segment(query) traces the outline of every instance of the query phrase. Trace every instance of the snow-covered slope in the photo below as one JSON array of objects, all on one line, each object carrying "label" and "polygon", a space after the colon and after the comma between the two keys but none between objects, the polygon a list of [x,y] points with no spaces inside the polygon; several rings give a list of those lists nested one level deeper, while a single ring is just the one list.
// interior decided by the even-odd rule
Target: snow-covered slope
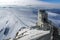
[{"label": "snow-covered slope", "polygon": [[[24,29],[20,31],[20,33],[19,33],[20,35],[19,36],[20,38],[18,40],[37,40],[38,38],[42,37],[42,36],[47,35],[49,37],[47,34],[49,34],[50,33],[50,31],[36,30],[36,29],[32,29],[31,31],[30,29]],[[23,35],[20,34],[24,33]],[[43,37],[44,40],[44,37]],[[20,36],[21,36],[21,37]],[[45,36],[46,37],[46,36]],[[47,38],[46,38],[47,39]],[[41,39],[40,39],[41,40]]]},{"label": "snow-covered slope", "polygon": [[[14,38],[15,34],[17,33],[20,28],[25,27],[31,27],[36,25],[37,19],[37,15],[33,13],[33,10],[32,12],[33,9],[30,9],[26,8],[28,9],[15,8],[0,8],[0,40],[4,39],[5,38],[10,38],[8,37]],[[49,18],[49,20],[51,20],[58,25],[60,25],[60,17],[59,19],[60,15],[59,14],[48,12],[49,16],[48,14]],[[7,32],[6,33],[6,31],[7,31]]]},{"label": "snow-covered slope", "polygon": [[[19,21],[15,16],[8,12],[9,11],[3,10],[2,11],[0,10],[0,14],[1,16],[0,16],[1,18],[0,18],[0,30],[2,30],[0,33],[0,40],[1,40],[1,38],[13,37],[18,30],[18,29],[24,25],[20,26],[21,25]],[[7,31],[8,29],[9,31]],[[13,36],[12,36],[13,33]],[[3,30],[2,29],[3,29]],[[13,31],[12,30],[13,30]],[[7,32],[6,31],[7,31]],[[14,31],[14,32],[13,32]],[[2,36],[2,37],[1,37]]]},{"label": "snow-covered slope", "polygon": [[[17,10],[8,8],[1,8],[0,11],[0,40],[3,40],[1,39],[12,37],[13,38],[19,29],[23,27],[30,27],[35,25],[36,20],[34,20],[35,15],[34,14],[30,14],[25,12],[21,12]],[[30,13],[32,13],[31,11]],[[34,16],[33,17],[33,15],[34,15]]]}]

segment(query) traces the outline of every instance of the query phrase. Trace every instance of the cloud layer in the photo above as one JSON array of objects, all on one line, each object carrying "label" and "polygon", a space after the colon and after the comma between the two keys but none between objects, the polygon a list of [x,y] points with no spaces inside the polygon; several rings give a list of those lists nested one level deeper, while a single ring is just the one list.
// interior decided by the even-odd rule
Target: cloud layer
[{"label": "cloud layer", "polygon": [[34,0],[0,0],[0,5],[14,5],[25,6],[30,5],[34,7],[40,7],[53,8],[60,8],[60,5],[58,4],[56,4],[45,2],[41,0],[42,1]]}]

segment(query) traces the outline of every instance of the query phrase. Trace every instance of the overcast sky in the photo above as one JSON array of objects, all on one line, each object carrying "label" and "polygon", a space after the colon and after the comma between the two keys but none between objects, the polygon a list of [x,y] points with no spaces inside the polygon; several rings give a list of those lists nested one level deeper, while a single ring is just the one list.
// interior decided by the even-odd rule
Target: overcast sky
[{"label": "overcast sky", "polygon": [[29,5],[37,7],[42,7],[55,8],[60,8],[60,0],[0,0],[0,5],[14,5],[25,6]]}]

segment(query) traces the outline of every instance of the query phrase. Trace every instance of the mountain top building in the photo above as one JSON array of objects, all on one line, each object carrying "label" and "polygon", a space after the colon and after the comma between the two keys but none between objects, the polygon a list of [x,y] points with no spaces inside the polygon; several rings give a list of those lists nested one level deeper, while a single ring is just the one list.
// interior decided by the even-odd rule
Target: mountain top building
[{"label": "mountain top building", "polygon": [[48,31],[46,30],[50,30],[50,36],[54,38],[51,39],[56,40],[60,40],[59,37],[59,35],[57,34],[59,34],[57,26],[50,20],[48,20],[48,13],[44,10],[39,10],[38,13],[38,19],[37,26],[41,27],[40,28],[40,29]]},{"label": "mountain top building", "polygon": [[50,29],[49,20],[48,19],[48,15],[46,11],[44,10],[39,10],[38,13],[38,18],[37,27],[38,25],[41,29],[46,30]]}]

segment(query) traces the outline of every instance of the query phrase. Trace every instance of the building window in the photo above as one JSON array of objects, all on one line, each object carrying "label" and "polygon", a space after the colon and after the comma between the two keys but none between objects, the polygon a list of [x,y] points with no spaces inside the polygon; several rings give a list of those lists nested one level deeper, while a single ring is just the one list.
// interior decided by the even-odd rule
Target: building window
[{"label": "building window", "polygon": [[45,23],[47,23],[47,19],[46,18],[42,18],[42,21]]}]

